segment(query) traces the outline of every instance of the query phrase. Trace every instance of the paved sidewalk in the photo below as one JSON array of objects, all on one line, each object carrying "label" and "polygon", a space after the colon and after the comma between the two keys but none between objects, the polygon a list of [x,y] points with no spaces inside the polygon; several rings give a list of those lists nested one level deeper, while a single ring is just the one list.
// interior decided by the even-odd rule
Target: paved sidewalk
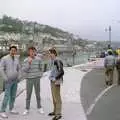
[{"label": "paved sidewalk", "polygon": [[[95,68],[101,66],[101,59],[96,61],[72,67],[73,68],[65,68],[65,71],[64,82],[62,86],[61,92],[63,104],[63,111],[62,109],[63,116],[62,120],[86,120],[86,118],[81,101],[80,94],[82,78],[86,75],[87,72],[91,71],[91,68]],[[44,109],[45,113],[44,115],[39,114],[37,111],[36,106],[36,102],[34,92],[33,93],[31,103],[31,109],[30,114],[26,116],[22,116],[23,110],[24,112],[25,104],[26,95],[25,86],[25,80],[20,83],[18,88],[18,92],[17,95],[19,95],[16,100],[16,103],[15,108],[21,113],[18,115],[10,115],[8,111],[8,116],[9,116],[8,120],[34,120],[32,119],[39,120],[50,120],[51,118],[52,117],[48,117],[47,114],[52,111],[52,101],[50,85],[50,81],[49,81],[47,76],[44,76],[41,80],[41,91],[42,105]],[[87,71],[82,71],[83,67],[81,68],[82,65],[85,66]],[[0,97],[0,105],[3,98],[3,97],[4,92]]]},{"label": "paved sidewalk", "polygon": [[76,68],[80,70],[81,69],[82,70],[95,69],[99,69],[104,68],[104,63],[103,65],[104,61],[104,58],[97,58],[96,61],[87,62],[86,64],[75,65],[73,68]]},{"label": "paved sidewalk", "polygon": [[[85,75],[85,72],[82,72],[78,70],[76,70],[72,68],[66,68],[65,71],[64,82],[62,86],[61,95],[62,93],[63,107],[63,118],[61,119],[68,120],[86,120],[86,118],[81,104],[80,97],[80,86],[82,77]],[[46,114],[42,115],[37,112],[36,105],[35,95],[34,94],[32,95],[31,106],[31,110],[30,114],[26,116],[22,116],[23,110],[24,112],[25,105],[26,91],[23,89],[25,89],[25,81],[22,81],[19,85],[18,90],[18,94],[21,93],[17,98],[16,100],[16,104],[15,106],[16,110],[20,112],[20,114],[18,115],[10,115],[8,111],[8,116],[9,116],[8,120],[34,120],[32,119],[39,120],[50,120],[51,118],[52,117],[48,117],[47,114],[52,111],[52,104],[51,95],[50,82],[47,77],[48,76],[44,76],[41,80],[41,91],[42,105],[45,111],[45,113]],[[0,99],[0,103],[3,98],[3,95],[1,95]],[[21,92],[22,90],[22,94]],[[24,90],[24,93],[23,91]]]}]

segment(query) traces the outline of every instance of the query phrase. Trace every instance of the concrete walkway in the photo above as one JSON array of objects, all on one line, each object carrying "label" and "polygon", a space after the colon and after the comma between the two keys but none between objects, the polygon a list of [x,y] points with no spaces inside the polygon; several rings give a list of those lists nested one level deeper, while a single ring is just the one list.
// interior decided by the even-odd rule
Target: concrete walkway
[{"label": "concrete walkway", "polygon": [[[87,72],[91,71],[91,66],[95,68],[95,66],[100,66],[100,60],[97,60],[97,62],[93,62],[85,64],[83,64],[87,67],[87,71],[83,71],[82,72],[83,68],[78,68],[81,66],[76,66],[72,68],[65,68],[65,71],[64,82],[62,86],[61,92],[63,104],[63,111],[62,109],[63,116],[62,120],[86,120],[86,117],[84,112],[83,107],[81,103],[80,93],[82,77],[83,78]],[[16,102],[15,107],[18,112],[19,110],[19,115],[11,115],[9,112],[7,113],[9,117],[8,120],[49,120],[52,118],[47,116],[49,112],[51,112],[53,107],[52,104],[50,84],[50,82],[48,79],[48,75],[46,74],[45,73],[43,77],[41,80],[41,91],[42,105],[46,114],[42,114],[44,115],[39,114],[36,108],[36,102],[35,98],[34,91],[33,92],[31,103],[31,110],[29,115],[25,116],[22,115],[23,112],[25,107],[26,92],[25,87],[25,80],[19,83],[17,96],[18,95],[20,95],[16,98]],[[3,97],[4,92],[0,97],[0,105],[3,98]],[[85,70],[85,67],[84,68]]]}]

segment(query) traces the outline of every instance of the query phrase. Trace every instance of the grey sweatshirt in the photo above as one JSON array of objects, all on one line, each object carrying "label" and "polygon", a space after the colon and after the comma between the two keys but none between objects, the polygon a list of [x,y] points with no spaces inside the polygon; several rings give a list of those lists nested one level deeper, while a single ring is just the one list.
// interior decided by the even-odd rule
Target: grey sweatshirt
[{"label": "grey sweatshirt", "polygon": [[13,61],[12,57],[9,55],[4,56],[1,60],[0,65],[0,71],[2,76],[5,81],[12,81],[19,80],[21,75],[21,72],[20,65],[18,57],[15,56]]},{"label": "grey sweatshirt", "polygon": [[28,58],[25,59],[23,64],[22,71],[26,73],[25,78],[27,79],[31,79],[34,78],[32,79],[36,78],[40,78],[42,75],[44,71],[44,65],[41,59],[40,59],[36,57],[35,57],[32,62],[30,66],[30,63],[29,65]]},{"label": "grey sweatshirt", "polygon": [[113,55],[109,55],[105,57],[104,64],[105,67],[109,66],[113,66],[114,68],[115,64],[115,57]]}]

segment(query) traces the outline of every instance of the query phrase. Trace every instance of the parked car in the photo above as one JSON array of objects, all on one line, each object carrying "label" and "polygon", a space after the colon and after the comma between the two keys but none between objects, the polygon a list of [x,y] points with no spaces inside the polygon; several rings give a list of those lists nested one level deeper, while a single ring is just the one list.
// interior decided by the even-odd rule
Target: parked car
[{"label": "parked car", "polygon": [[97,56],[94,55],[90,56],[91,57],[87,60],[92,61],[96,61],[96,57]]}]

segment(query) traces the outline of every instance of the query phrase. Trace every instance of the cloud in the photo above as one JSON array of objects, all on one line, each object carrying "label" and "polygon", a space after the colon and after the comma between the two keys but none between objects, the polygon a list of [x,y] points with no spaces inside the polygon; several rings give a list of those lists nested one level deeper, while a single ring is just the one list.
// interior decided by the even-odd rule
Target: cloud
[{"label": "cloud", "polygon": [[[1,0],[0,7],[0,15],[1,17],[4,13],[5,14],[22,19],[24,19],[36,21],[40,23],[51,25],[57,27],[59,27],[71,32],[78,33],[76,34],[81,33],[81,37],[84,37],[90,39],[99,39],[103,40],[107,38],[106,37],[103,33],[105,28],[106,27],[111,24],[120,24],[118,23],[114,23],[113,20],[120,20],[119,15],[120,8],[119,7],[120,1],[118,0],[70,0]],[[119,28],[117,25],[114,29],[117,31]],[[113,33],[116,34],[118,33]],[[114,37],[116,36],[115,34]]]}]

